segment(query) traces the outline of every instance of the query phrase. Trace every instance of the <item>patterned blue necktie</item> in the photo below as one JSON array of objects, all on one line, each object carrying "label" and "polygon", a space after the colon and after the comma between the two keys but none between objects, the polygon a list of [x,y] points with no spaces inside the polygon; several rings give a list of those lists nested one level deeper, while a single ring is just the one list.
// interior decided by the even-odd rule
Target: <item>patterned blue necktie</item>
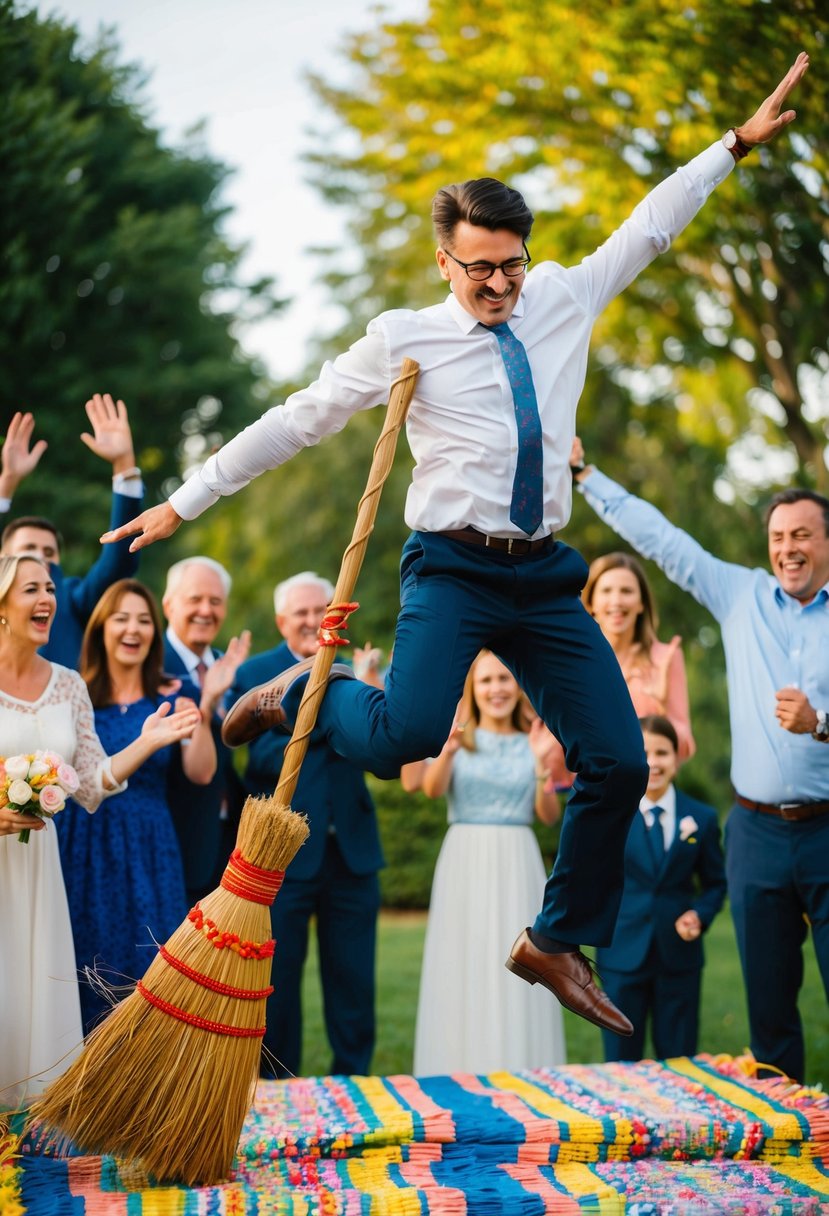
[{"label": "patterned blue necktie", "polygon": [[489,327],[497,338],[513,396],[518,438],[518,452],[510,508],[510,520],[528,536],[532,536],[541,524],[543,517],[543,464],[542,431],[531,370],[524,345],[512,332],[507,322]]}]

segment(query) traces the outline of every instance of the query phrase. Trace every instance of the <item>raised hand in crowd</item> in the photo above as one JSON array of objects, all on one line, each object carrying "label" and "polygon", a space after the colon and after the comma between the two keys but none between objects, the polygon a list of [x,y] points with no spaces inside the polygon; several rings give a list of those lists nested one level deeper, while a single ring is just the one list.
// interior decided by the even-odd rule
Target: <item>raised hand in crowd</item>
[{"label": "raised hand in crowd", "polygon": [[122,400],[113,401],[112,395],[95,393],[85,404],[86,413],[92,428],[92,433],[83,432],[80,437],[83,443],[95,454],[112,465],[113,476],[134,471],[136,466],[133,440],[126,407]]},{"label": "raised hand in crowd", "polygon": [[382,651],[367,641],[363,647],[353,647],[352,663],[355,676],[364,682],[378,688],[383,688],[384,683],[380,668],[382,657]]},{"label": "raised hand in crowd", "polygon": [[33,413],[18,411],[13,415],[0,451],[0,498],[12,499],[21,482],[36,468],[48,445],[46,440],[39,440],[32,444],[32,438],[35,422]]}]

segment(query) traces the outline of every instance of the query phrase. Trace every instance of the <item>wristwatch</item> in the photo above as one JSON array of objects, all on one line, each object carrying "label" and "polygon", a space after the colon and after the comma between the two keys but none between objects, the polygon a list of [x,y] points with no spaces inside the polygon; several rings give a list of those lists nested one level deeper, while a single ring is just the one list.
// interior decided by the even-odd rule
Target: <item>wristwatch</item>
[{"label": "wristwatch", "polygon": [[823,710],[816,710],[817,720],[816,729],[812,732],[812,736],[816,741],[825,742],[829,741],[829,711]]},{"label": "wristwatch", "polygon": [[722,135],[722,142],[724,146],[732,155],[736,163],[750,153],[751,147],[744,142],[739,136],[734,128],[731,128]]}]

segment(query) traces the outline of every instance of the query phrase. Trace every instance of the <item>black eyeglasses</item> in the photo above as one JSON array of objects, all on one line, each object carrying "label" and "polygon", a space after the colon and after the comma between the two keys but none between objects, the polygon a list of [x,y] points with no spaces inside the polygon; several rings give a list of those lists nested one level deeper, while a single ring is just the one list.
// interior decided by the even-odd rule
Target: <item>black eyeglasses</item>
[{"label": "black eyeglasses", "polygon": [[463,268],[469,278],[475,281],[485,281],[492,277],[497,270],[501,270],[507,277],[518,277],[524,272],[531,260],[526,244],[522,242],[525,255],[523,258],[513,258],[499,264],[483,261],[468,263],[462,262],[447,250],[442,248],[442,252]]}]

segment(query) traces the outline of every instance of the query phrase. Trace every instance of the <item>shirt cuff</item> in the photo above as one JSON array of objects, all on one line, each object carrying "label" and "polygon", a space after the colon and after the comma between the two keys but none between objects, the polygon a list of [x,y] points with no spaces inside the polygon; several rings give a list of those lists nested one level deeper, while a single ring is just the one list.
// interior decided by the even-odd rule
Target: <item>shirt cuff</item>
[{"label": "shirt cuff", "polygon": [[143,481],[140,475],[130,474],[126,475],[118,473],[114,475],[112,481],[113,491],[128,497],[137,499],[142,497],[144,493],[144,488]]},{"label": "shirt cuff", "polygon": [[196,518],[216,502],[221,496],[218,492],[211,490],[202,479],[200,471],[193,475],[169,497],[169,503],[180,517],[184,520],[191,520]]}]

